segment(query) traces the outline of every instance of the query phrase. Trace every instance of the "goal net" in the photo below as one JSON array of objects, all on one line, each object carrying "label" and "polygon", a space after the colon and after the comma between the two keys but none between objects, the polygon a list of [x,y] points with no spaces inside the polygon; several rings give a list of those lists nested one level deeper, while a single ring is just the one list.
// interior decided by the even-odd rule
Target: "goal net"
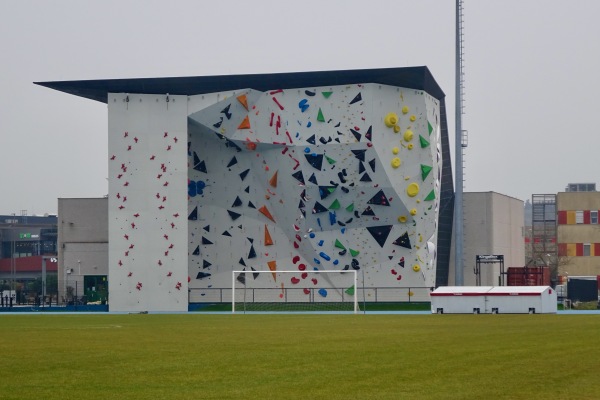
[{"label": "goal net", "polygon": [[358,313],[357,289],[357,275],[355,270],[347,271],[256,271],[232,271],[232,313],[257,312],[284,312],[309,311],[313,312],[328,311],[342,311]]}]

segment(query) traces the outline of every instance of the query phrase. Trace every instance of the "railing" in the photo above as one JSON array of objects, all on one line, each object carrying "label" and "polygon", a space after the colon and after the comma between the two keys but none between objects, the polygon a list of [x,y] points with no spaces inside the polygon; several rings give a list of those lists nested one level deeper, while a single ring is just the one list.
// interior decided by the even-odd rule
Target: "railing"
[{"label": "railing", "polygon": [[[366,302],[384,303],[395,302],[430,302],[430,292],[435,288],[429,287],[380,287],[370,288],[357,287],[357,294],[359,303]],[[203,289],[193,288],[189,290],[189,303],[227,303],[232,301],[232,288],[209,288]],[[236,292],[240,292],[245,291],[246,300],[256,298],[255,291],[265,291],[265,289],[257,288],[251,288],[245,289],[237,287]],[[292,289],[283,288],[274,289],[278,293],[282,293],[285,299],[287,296],[287,291]],[[290,296],[291,299],[296,296]]]}]

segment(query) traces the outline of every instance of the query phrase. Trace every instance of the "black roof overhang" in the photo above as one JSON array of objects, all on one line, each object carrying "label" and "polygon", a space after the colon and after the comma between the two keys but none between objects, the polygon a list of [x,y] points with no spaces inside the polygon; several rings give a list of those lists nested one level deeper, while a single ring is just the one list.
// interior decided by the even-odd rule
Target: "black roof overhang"
[{"label": "black roof overhang", "polygon": [[145,78],[125,79],[35,82],[35,84],[78,96],[107,103],[109,93],[163,94],[179,95],[196,95],[249,88],[261,91],[277,89],[329,86],[365,83],[375,83],[421,90],[440,100],[445,96],[426,66],[416,67],[327,71],[281,73],[184,77]]}]

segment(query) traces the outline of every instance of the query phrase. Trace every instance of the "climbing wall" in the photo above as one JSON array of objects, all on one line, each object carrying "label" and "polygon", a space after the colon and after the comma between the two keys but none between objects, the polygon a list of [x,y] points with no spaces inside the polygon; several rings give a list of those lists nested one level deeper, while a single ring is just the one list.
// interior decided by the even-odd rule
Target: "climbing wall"
[{"label": "climbing wall", "polygon": [[109,128],[109,306],[111,311],[187,311],[188,298],[187,195],[187,96],[109,94],[108,103]]},{"label": "climbing wall", "polygon": [[[316,269],[359,270],[359,285],[368,287],[433,286],[435,282],[435,252],[441,168],[439,101],[422,91],[375,84],[356,85],[279,90],[263,92],[247,89],[207,101],[192,95],[189,101],[204,105],[190,109],[187,146],[188,166],[187,207],[190,288],[197,289],[209,299],[214,288],[231,288],[231,270],[298,270],[298,276],[281,285],[290,286],[305,276],[302,271]],[[264,279],[264,287],[272,287],[271,274],[256,274],[252,279]]]}]

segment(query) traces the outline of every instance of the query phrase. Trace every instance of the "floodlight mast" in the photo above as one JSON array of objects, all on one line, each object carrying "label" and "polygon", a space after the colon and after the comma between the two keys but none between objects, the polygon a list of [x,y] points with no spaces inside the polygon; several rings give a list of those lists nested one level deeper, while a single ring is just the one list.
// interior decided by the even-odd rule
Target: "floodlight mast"
[{"label": "floodlight mast", "polygon": [[455,196],[454,213],[455,267],[455,286],[464,286],[464,258],[463,254],[464,242],[463,190],[463,148],[467,144],[463,145],[462,115],[463,113],[463,49],[463,9],[462,0],[456,0],[456,37],[455,50],[456,54],[455,79],[455,169]]}]

